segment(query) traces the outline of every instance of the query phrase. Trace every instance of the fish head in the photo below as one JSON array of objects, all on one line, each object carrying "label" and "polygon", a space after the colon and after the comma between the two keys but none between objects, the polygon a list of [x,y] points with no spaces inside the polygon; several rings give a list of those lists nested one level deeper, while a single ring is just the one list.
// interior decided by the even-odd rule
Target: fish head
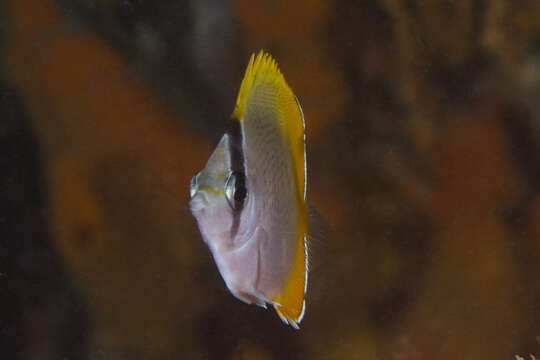
[{"label": "fish head", "polygon": [[230,249],[234,247],[241,246],[243,242],[249,240],[237,235],[234,231],[238,213],[246,202],[247,192],[243,173],[232,169],[231,147],[229,134],[225,134],[210,157],[205,167],[192,178],[190,186],[190,209],[197,221],[203,239],[211,249]]},{"label": "fish head", "polygon": [[190,186],[190,209],[197,221],[200,232],[204,241],[210,249],[221,274],[228,288],[235,297],[247,303],[254,303],[260,306],[266,307],[265,302],[257,293],[255,288],[259,270],[258,263],[260,244],[264,237],[264,233],[253,219],[253,203],[247,195],[246,182],[245,176],[242,170],[234,170],[234,147],[231,143],[231,135],[225,134],[210,157],[204,169],[193,177]]}]

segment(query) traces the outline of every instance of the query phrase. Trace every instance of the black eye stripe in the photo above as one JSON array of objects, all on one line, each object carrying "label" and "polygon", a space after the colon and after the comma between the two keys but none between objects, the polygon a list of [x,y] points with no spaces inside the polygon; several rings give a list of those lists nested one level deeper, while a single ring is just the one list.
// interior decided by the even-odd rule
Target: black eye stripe
[{"label": "black eye stripe", "polygon": [[235,187],[234,199],[236,204],[235,203],[235,207],[239,208],[242,206],[245,199],[247,195],[247,191],[245,181],[245,174],[240,172],[236,172],[235,174],[236,178]]},{"label": "black eye stripe", "polygon": [[225,195],[229,204],[233,210],[237,213],[243,208],[244,202],[247,196],[247,190],[245,182],[245,174],[237,171],[230,173],[225,183]]},{"label": "black eye stripe", "polygon": [[245,169],[244,156],[242,146],[242,133],[240,121],[236,119],[231,119],[231,124],[228,133],[230,139],[229,143],[231,158],[231,169],[236,178],[233,200],[235,203],[233,207],[233,220],[231,228],[231,238],[235,237],[239,227],[241,211],[248,192],[245,174]]},{"label": "black eye stripe", "polygon": [[233,119],[228,133],[230,139],[229,143],[231,158],[231,170],[236,173],[240,173],[245,174],[244,157],[242,147],[242,135],[241,126],[239,121]]}]

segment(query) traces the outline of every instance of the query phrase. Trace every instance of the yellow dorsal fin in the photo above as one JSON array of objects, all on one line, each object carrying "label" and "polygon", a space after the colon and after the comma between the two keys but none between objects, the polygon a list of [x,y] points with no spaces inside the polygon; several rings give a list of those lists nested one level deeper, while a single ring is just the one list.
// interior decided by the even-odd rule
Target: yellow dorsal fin
[{"label": "yellow dorsal fin", "polygon": [[241,120],[244,112],[245,106],[250,90],[257,85],[263,83],[273,83],[278,87],[289,88],[285,81],[284,77],[280,71],[276,62],[270,55],[262,50],[261,49],[257,55],[252,54],[240,87],[234,111],[233,112],[232,117],[238,120]]},{"label": "yellow dorsal fin", "polygon": [[304,122],[302,110],[293,92],[287,83],[276,62],[269,54],[262,50],[256,55],[252,54],[240,87],[235,107],[231,117],[241,121],[245,120],[243,118],[247,102],[249,101],[250,95],[258,85],[270,85],[277,101],[276,108],[279,118],[279,124],[291,147],[291,154],[296,172],[296,183],[298,191],[298,204],[302,213],[307,211],[306,201],[305,145]]}]

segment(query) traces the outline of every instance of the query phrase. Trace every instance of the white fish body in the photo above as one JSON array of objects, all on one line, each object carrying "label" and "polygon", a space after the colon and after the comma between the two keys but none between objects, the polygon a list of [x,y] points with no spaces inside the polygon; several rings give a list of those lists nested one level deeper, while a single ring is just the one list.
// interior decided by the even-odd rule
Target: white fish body
[{"label": "white fish body", "polygon": [[234,296],[243,301],[265,307],[270,303],[284,322],[296,328],[302,319],[305,311],[304,297],[307,287],[307,216],[306,193],[305,133],[302,110],[297,100],[274,61],[270,56],[261,51],[256,57],[252,55],[241,85],[236,105],[232,116],[234,124],[230,132],[224,135],[202,171],[193,177],[190,189],[190,208],[197,221],[203,239],[209,247],[220,272],[227,286]]}]

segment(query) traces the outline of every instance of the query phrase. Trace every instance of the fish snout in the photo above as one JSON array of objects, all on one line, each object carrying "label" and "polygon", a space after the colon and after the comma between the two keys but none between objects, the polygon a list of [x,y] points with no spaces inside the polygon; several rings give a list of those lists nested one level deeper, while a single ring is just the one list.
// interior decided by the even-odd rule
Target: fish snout
[{"label": "fish snout", "polygon": [[194,194],[194,195],[190,200],[190,209],[191,211],[194,215],[200,212],[209,206],[209,200],[206,195],[204,191],[199,191]]}]

